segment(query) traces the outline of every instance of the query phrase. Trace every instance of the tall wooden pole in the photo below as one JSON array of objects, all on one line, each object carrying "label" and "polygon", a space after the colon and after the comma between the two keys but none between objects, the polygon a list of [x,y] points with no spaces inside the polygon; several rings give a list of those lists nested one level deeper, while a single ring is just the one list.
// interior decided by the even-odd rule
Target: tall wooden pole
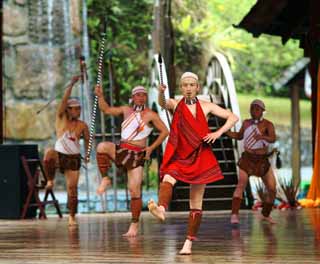
[{"label": "tall wooden pole", "polygon": [[309,20],[310,28],[308,38],[309,45],[308,50],[311,61],[310,64],[310,73],[312,81],[312,98],[311,96],[312,104],[312,134],[313,152],[313,156],[315,152],[315,142],[317,122],[317,104],[320,103],[317,99],[317,90],[319,80],[317,75],[319,66],[320,54],[320,29],[318,25],[320,24],[320,1],[316,0],[311,0],[310,5],[310,16]]},{"label": "tall wooden pole", "polygon": [[3,63],[2,64],[3,58],[2,56],[3,54],[2,38],[3,34],[3,1],[0,1],[0,55],[0,78],[1,78],[0,83],[0,144],[3,144],[3,138],[4,132],[3,134],[4,126],[3,127],[4,120],[3,115],[4,113],[3,108],[4,110],[3,99],[3,71],[2,67]]},{"label": "tall wooden pole", "polygon": [[301,178],[300,170],[301,166],[300,142],[300,118],[299,97],[299,85],[295,84],[291,87],[290,91],[291,93],[291,119],[292,141],[292,173],[292,177],[294,185],[294,186],[298,186],[300,184]]},{"label": "tall wooden pole", "polygon": [[154,26],[152,34],[152,39],[153,51],[156,53],[161,53],[164,59],[165,64],[168,78],[168,82],[170,89],[170,97],[173,96],[176,85],[175,77],[174,56],[174,37],[172,24],[171,17],[171,0],[156,0],[154,7]]},{"label": "tall wooden pole", "polygon": [[176,83],[175,69],[174,60],[174,54],[175,48],[174,33],[172,23],[172,19],[171,15],[172,13],[172,9],[171,0],[166,0],[164,4],[165,15],[164,18],[164,23],[165,31],[163,47],[164,47],[164,52],[162,53],[164,56],[166,65],[168,80],[170,87],[171,87],[170,92],[170,97],[173,97],[175,93]]}]

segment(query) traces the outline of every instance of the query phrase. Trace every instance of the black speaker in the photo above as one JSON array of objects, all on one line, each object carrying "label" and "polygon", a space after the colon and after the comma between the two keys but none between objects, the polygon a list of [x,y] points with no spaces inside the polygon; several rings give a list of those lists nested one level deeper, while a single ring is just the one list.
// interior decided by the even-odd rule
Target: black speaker
[{"label": "black speaker", "polygon": [[[0,219],[18,219],[20,218],[24,202],[28,193],[27,176],[24,171],[21,160],[21,156],[23,155],[27,158],[37,158],[39,157],[37,145],[31,144],[30,145],[24,144],[17,145],[0,145]],[[27,217],[31,218],[36,216],[36,207],[31,207],[27,213]],[[33,174],[36,167],[30,169]]]}]

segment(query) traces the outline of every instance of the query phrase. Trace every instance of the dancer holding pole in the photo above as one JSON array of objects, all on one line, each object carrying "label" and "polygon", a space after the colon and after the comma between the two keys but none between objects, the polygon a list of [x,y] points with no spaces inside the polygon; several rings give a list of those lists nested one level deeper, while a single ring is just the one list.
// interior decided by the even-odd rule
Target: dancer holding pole
[{"label": "dancer holding pole", "polygon": [[[72,90],[74,85],[80,78],[80,76],[74,76],[70,84],[65,91],[61,102],[58,107],[56,115],[56,123],[55,121],[57,139],[54,148],[50,148],[45,151],[44,160],[44,167],[48,180],[46,188],[53,188],[56,168],[59,168],[61,172],[65,175],[67,186],[69,217],[69,225],[72,226],[77,225],[75,215],[77,211],[78,199],[78,184],[80,173],[81,160],[80,149],[80,145],[79,141],[81,136],[83,136],[85,143],[85,150],[87,154],[89,138],[89,132],[87,124],[83,121],[79,120],[81,109],[80,102],[78,98],[71,97]],[[85,154],[84,161],[89,162],[89,157]]]},{"label": "dancer holding pole", "polygon": [[[151,213],[157,218],[163,221],[165,220],[165,214],[171,200],[173,188],[177,181],[181,181],[190,184],[190,210],[187,235],[184,245],[179,254],[191,254],[192,244],[196,237],[201,222],[202,212],[202,202],[206,184],[223,179],[223,176],[218,163],[211,149],[210,143],[212,143],[237,122],[238,118],[231,112],[213,103],[199,100],[196,96],[200,89],[198,77],[195,73],[185,72],[180,79],[180,87],[183,97],[180,101],[173,99],[169,99],[165,100],[164,96],[165,86],[160,84],[159,89],[159,103],[161,107],[174,112],[170,130],[170,134],[164,155],[160,171],[160,175],[161,179],[158,204],[150,200],[148,206]],[[226,119],[225,124],[216,131],[212,132],[209,131],[207,120],[209,113],[220,117]]]}]

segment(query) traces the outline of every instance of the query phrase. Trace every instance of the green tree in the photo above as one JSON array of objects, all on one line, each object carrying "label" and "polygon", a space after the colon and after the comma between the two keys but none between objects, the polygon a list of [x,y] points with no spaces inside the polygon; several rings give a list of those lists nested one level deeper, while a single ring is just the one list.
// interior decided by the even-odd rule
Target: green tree
[{"label": "green tree", "polygon": [[[297,41],[290,41],[283,46],[279,37],[263,36],[255,38],[244,30],[238,29],[233,26],[238,24],[256,2],[256,0],[172,0],[173,21],[175,40],[175,58],[176,76],[180,76],[182,71],[189,70],[196,72],[204,79],[206,65],[213,51],[219,51],[225,54],[228,58],[233,70],[237,90],[243,92],[250,92],[266,94],[276,94],[272,87],[273,83],[278,79],[282,71],[302,57],[302,49],[299,49]],[[88,24],[89,28],[92,59],[96,61],[100,33],[102,29],[102,21],[106,18],[108,22],[107,39],[107,46],[112,57],[115,80],[115,85],[119,90],[117,103],[126,103],[132,87],[138,84],[149,85],[149,72],[148,53],[150,46],[150,35],[153,24],[153,10],[154,0],[133,0],[129,2],[124,0],[88,0],[89,18]],[[104,87],[107,87],[107,80]]]},{"label": "green tree", "polygon": [[206,65],[211,55],[215,50],[224,53],[228,58],[231,64],[235,80],[237,90],[243,92],[250,92],[266,94],[284,94],[284,91],[277,92],[273,90],[273,84],[279,77],[282,71],[302,57],[303,50],[298,47],[298,41],[290,40],[286,45],[282,45],[280,37],[262,36],[259,38],[255,38],[250,34],[243,30],[235,28],[234,25],[238,24],[256,2],[255,0],[212,0],[206,1],[202,0],[198,1],[184,0],[186,1],[175,1],[175,12],[174,21],[176,40],[176,66],[182,71],[185,69],[190,69],[200,74],[203,79]]},{"label": "green tree", "polygon": [[[149,36],[151,31],[152,23],[152,16],[153,0],[131,0],[129,5],[128,1],[120,0],[87,0],[88,10],[88,24],[90,41],[90,45],[92,57],[92,66],[97,60],[99,45],[100,35],[103,30],[103,22],[107,21],[107,31],[106,44],[107,54],[105,62],[105,76],[108,76],[107,72],[110,59],[112,59],[115,91],[116,98],[115,103],[120,104],[127,103],[132,88],[137,85],[147,85],[149,80],[148,52],[150,44]],[[107,77],[104,77],[104,87],[108,87],[109,81]]]}]

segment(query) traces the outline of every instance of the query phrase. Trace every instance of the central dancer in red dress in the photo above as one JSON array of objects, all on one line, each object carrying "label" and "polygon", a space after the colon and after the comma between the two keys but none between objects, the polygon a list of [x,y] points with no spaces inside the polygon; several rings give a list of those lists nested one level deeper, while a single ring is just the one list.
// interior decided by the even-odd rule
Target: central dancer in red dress
[{"label": "central dancer in red dress", "polygon": [[[164,94],[165,86],[159,85],[159,102],[160,106],[174,112],[169,138],[160,171],[161,180],[159,194],[159,201],[157,205],[152,199],[148,203],[149,210],[154,216],[163,221],[165,220],[165,213],[171,200],[173,187],[178,180],[190,184],[190,210],[187,235],[184,245],[179,254],[191,254],[192,242],[196,237],[201,222],[202,212],[202,202],[206,184],[223,179],[221,170],[209,144],[213,142],[232,127],[238,121],[238,117],[228,110],[222,108],[211,102],[199,100],[196,96],[200,89],[198,77],[195,73],[187,72],[182,75],[180,82],[180,87],[183,97],[180,101],[173,99],[164,100]],[[216,131],[211,133],[208,127],[207,117],[211,114],[226,119],[225,124]]]}]

